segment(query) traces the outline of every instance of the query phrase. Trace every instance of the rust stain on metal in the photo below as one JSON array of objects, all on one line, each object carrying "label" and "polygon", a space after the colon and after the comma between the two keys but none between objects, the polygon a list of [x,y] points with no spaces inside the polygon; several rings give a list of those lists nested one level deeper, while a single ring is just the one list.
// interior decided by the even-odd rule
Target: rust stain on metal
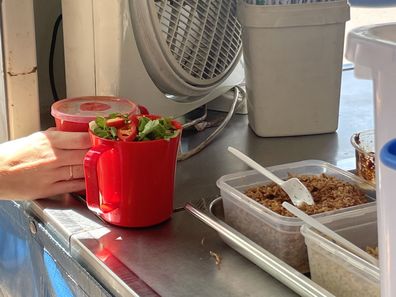
[{"label": "rust stain on metal", "polygon": [[18,76],[27,75],[37,72],[37,66],[34,66],[30,71],[18,73],[10,71],[7,71],[7,74],[12,77]]}]

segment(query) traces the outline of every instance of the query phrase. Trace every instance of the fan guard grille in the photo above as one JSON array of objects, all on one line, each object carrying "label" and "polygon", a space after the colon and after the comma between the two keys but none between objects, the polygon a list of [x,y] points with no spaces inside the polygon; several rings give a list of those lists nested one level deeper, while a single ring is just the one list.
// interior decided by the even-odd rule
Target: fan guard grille
[{"label": "fan guard grille", "polygon": [[223,76],[235,62],[242,44],[241,35],[241,28],[236,16],[236,0],[155,0],[155,4],[162,33],[172,55],[183,70],[196,79],[203,80],[212,80]]}]

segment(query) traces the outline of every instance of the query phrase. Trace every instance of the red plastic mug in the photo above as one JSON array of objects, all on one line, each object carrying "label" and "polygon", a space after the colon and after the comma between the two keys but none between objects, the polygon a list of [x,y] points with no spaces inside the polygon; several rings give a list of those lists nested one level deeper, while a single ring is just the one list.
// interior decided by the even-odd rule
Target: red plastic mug
[{"label": "red plastic mug", "polygon": [[[89,209],[95,212],[106,221],[115,225],[127,227],[143,227],[158,224],[170,218],[173,211],[174,182],[177,156],[180,135],[169,140],[154,140],[134,142],[127,142],[104,139],[95,135],[90,131],[91,140],[94,145],[86,155],[84,161],[84,168],[86,184],[86,201]],[[173,120],[174,127],[181,130],[181,124]]]}]

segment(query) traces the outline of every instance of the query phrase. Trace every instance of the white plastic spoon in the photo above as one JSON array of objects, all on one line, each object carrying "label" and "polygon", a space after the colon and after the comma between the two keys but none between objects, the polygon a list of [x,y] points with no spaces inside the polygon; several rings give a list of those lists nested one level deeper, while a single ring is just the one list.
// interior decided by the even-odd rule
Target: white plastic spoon
[{"label": "white plastic spoon", "polygon": [[354,244],[338,234],[327,227],[321,223],[317,220],[313,218],[294,206],[287,202],[283,202],[282,205],[283,207],[296,216],[306,223],[322,233],[327,236],[334,240],[345,248],[349,251],[360,257],[368,262],[378,266],[378,260]]},{"label": "white plastic spoon", "polygon": [[253,160],[238,150],[232,147],[228,147],[228,151],[233,154],[252,168],[256,170],[260,173],[264,175],[277,184],[287,193],[291,200],[294,205],[299,206],[303,203],[310,205],[314,205],[314,201],[311,194],[301,181],[296,178],[292,178],[285,181],[281,179],[268,170],[263,167]]}]

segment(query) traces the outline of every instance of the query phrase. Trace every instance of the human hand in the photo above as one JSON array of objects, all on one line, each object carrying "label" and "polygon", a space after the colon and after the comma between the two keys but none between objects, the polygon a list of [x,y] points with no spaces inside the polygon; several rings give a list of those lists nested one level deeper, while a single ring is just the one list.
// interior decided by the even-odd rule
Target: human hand
[{"label": "human hand", "polygon": [[63,132],[50,129],[43,132],[38,132],[26,137],[0,144],[0,199],[9,199],[16,200],[44,198],[59,194],[80,191],[85,188],[83,165],[83,160],[86,153],[91,146],[88,133],[82,132]]}]

